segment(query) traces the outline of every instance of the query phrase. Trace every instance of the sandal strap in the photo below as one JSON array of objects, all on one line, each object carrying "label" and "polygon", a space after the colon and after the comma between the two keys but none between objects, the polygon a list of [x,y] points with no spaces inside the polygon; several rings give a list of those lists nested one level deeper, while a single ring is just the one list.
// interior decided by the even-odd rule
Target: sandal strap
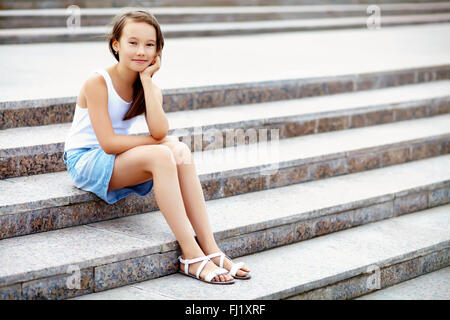
[{"label": "sandal strap", "polygon": [[236,276],[237,271],[242,268],[245,264],[244,262],[241,262],[233,264],[232,269],[231,267],[230,273],[232,276]]},{"label": "sandal strap", "polygon": [[187,273],[188,275],[189,264],[197,263],[198,262],[203,261],[201,265],[197,271],[197,278],[199,278],[199,275],[201,271],[204,267],[206,263],[210,260],[207,256],[192,259],[188,259],[184,260],[180,255],[178,258],[179,261],[185,265],[184,271],[186,275]]},{"label": "sandal strap", "polygon": [[225,255],[223,252],[218,252],[211,254],[207,256],[210,259],[220,256],[220,263],[219,267],[222,268],[223,268],[223,266]]},{"label": "sandal strap", "polygon": [[214,270],[209,273],[208,274],[205,279],[207,282],[211,282],[211,280],[215,277],[219,275],[226,274],[228,274],[228,270],[221,268]]},{"label": "sandal strap", "polygon": [[237,271],[242,268],[245,264],[244,262],[234,263],[233,263],[231,258],[227,256],[222,252],[217,252],[206,256],[210,259],[220,256],[220,268],[224,268],[223,267],[224,258],[226,257],[231,261],[232,265],[232,267],[230,271],[229,272],[232,276],[236,276]]},{"label": "sandal strap", "polygon": [[206,264],[208,263],[209,259],[207,259],[203,260],[203,261],[199,267],[196,273],[197,280],[198,279],[200,279],[200,274]]}]

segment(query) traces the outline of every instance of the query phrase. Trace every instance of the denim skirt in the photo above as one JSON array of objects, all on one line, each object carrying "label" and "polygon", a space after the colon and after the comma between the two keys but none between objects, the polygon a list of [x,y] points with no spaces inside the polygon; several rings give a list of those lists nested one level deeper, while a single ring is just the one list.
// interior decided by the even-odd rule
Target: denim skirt
[{"label": "denim skirt", "polygon": [[109,184],[113,171],[116,154],[108,154],[104,152],[102,148],[98,147],[92,148],[81,148],[69,150],[63,154],[63,160],[67,167],[67,170],[75,186],[80,189],[94,193],[100,198],[109,204],[112,204],[133,193],[142,196],[146,196],[151,190],[153,186],[153,179],[137,185],[126,187],[112,191],[108,191]]}]

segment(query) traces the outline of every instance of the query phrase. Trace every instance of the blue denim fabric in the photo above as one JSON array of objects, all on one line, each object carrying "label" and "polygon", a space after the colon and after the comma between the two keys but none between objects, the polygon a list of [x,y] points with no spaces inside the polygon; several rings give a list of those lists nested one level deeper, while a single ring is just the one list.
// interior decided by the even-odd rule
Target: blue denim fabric
[{"label": "blue denim fabric", "polygon": [[133,193],[137,194],[141,196],[146,196],[151,190],[153,186],[153,179],[138,185],[125,187],[117,190],[108,191],[109,181],[110,181],[114,166],[115,154],[107,154],[100,148],[97,147],[93,148],[82,148],[69,150],[63,154],[63,160],[67,167],[67,170],[73,182],[77,188],[94,193],[100,198],[109,204],[112,204]]}]

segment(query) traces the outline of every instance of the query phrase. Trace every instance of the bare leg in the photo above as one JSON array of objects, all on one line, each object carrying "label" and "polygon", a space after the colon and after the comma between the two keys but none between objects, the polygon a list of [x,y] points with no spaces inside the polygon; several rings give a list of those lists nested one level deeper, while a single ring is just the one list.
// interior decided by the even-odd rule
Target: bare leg
[{"label": "bare leg", "polygon": [[[154,190],[156,201],[163,215],[174,234],[182,250],[182,255],[184,259],[190,259],[204,256],[204,253],[196,242],[190,227],[182,199],[177,173],[176,164],[171,151],[167,146],[153,145],[148,146],[139,146],[121,154],[117,155],[110,183],[110,190],[114,190],[129,185],[133,185],[147,181],[153,176],[154,182]],[[201,274],[202,278],[211,271],[217,269],[213,262],[208,262],[203,270]],[[224,281],[232,279],[231,275],[221,275],[214,278],[217,281]],[[189,273],[195,273],[200,263],[191,264]],[[184,270],[183,264],[180,269]]]},{"label": "bare leg", "polygon": [[[171,143],[171,147],[177,160],[178,177],[185,209],[188,217],[193,227],[200,245],[203,251],[206,255],[221,251],[214,238],[209,219],[202,189],[198,176],[190,149],[183,143],[179,142]],[[250,270],[243,266],[236,274],[239,276],[245,276]],[[224,269],[231,270],[231,261],[225,257],[224,264]],[[220,256],[212,259],[219,266]]]}]

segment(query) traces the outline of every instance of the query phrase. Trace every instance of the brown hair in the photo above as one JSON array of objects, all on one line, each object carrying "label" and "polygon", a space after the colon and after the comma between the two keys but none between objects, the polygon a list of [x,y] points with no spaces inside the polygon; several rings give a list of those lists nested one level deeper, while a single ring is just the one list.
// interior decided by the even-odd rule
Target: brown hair
[{"label": "brown hair", "polygon": [[[147,11],[143,10],[136,10],[116,15],[111,21],[112,28],[111,32],[107,35],[110,51],[118,62],[119,60],[119,54],[115,52],[112,46],[114,40],[119,41],[123,29],[128,19],[130,19],[136,22],[145,22],[154,27],[156,31],[156,47],[157,57],[158,55],[162,61],[162,52],[164,45],[164,38],[159,24],[154,15]],[[123,120],[128,120],[146,112],[144,92],[139,75],[133,85],[133,100],[129,110],[124,116]]]}]

